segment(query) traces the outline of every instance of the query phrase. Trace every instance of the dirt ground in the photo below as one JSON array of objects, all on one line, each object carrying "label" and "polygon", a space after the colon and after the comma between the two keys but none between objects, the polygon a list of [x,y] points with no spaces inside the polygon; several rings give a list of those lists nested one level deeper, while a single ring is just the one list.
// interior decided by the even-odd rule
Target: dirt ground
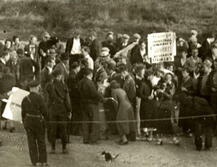
[{"label": "dirt ground", "polygon": [[[207,166],[212,167],[216,167],[217,157],[216,140],[214,137],[214,148],[210,151],[205,151],[197,152],[194,147],[192,138],[181,138],[181,146],[176,146],[172,144],[169,144],[168,139],[164,145],[160,146],[153,143],[144,142],[141,141],[130,143],[126,146],[120,146],[115,143],[115,139],[106,141],[101,141],[99,145],[83,145],[80,137],[71,137],[71,142],[69,148],[70,153],[67,155],[62,155],[61,150],[60,143],[57,149],[57,154],[53,155],[48,154],[48,161],[51,167],[72,167],[70,166],[79,167],[147,167],[205,167]],[[27,167],[31,165],[28,152],[26,136],[23,130],[21,129],[13,133],[6,132],[4,131],[0,131],[0,137],[3,141],[3,145],[0,149],[0,167]],[[106,163],[100,153],[105,150],[108,151],[115,155],[116,154],[120,154],[118,158],[114,162],[110,163]],[[50,150],[49,145],[46,149]]]}]

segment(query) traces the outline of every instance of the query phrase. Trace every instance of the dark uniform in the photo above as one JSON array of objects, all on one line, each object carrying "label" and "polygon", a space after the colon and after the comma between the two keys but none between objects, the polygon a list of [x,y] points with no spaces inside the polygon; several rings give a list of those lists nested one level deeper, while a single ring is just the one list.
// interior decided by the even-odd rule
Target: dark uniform
[{"label": "dark uniform", "polygon": [[47,156],[45,138],[45,121],[47,118],[47,112],[45,104],[41,96],[36,93],[31,92],[28,96],[23,99],[21,107],[22,109],[22,118],[25,130],[26,130],[27,134],[30,157],[30,158],[33,165],[36,165],[36,163],[47,163]]},{"label": "dark uniform", "polygon": [[[99,121],[99,116],[98,105],[99,101],[102,101],[103,99],[103,98],[97,91],[93,81],[89,79],[86,77],[85,77],[80,81],[79,86],[79,88],[81,100],[81,104],[83,116],[83,121]],[[85,144],[88,143],[96,143],[99,138],[99,125],[96,123],[91,123],[87,122],[89,123],[83,123],[83,141]]]},{"label": "dark uniform", "polygon": [[50,130],[50,134],[47,134],[51,137],[49,138],[52,146],[52,151],[56,150],[55,149],[55,145],[57,134],[58,131],[62,141],[62,145],[63,153],[66,153],[63,151],[66,151],[66,145],[68,141],[67,130],[67,125],[68,117],[71,111],[71,106],[69,97],[69,93],[66,85],[63,81],[59,81],[55,79],[53,81],[49,83],[46,89],[48,93],[48,98],[49,116],[50,126],[49,124]]}]

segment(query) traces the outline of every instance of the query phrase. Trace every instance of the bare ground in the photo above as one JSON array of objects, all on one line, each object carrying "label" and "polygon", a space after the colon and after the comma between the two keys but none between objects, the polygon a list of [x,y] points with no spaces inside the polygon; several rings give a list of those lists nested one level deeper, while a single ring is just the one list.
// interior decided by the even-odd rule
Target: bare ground
[{"label": "bare ground", "polygon": [[[215,167],[217,162],[216,149],[216,139],[214,139],[214,148],[210,151],[203,151],[199,152],[195,151],[192,138],[182,138],[181,145],[177,146],[167,143],[162,146],[155,145],[154,143],[142,142],[137,142],[131,143],[126,146],[119,146],[115,144],[114,140],[105,141],[101,141],[100,145],[84,145],[80,142],[82,141],[80,137],[71,137],[71,142],[69,146],[70,154],[66,155],[61,155],[61,147],[57,148],[58,153],[54,155],[48,154],[48,160],[51,167],[72,167],[70,166],[79,167],[139,167],[204,167],[208,166],[211,167]],[[3,145],[0,149],[0,167],[26,167],[31,166],[28,151],[26,137],[25,133],[21,130],[17,130],[16,134],[3,131],[0,131],[0,137],[3,141]],[[100,153],[105,150],[111,152],[112,154],[116,154],[120,153],[120,155],[114,162],[110,163],[106,163],[100,155]],[[48,151],[50,150],[50,147],[47,147]]]}]

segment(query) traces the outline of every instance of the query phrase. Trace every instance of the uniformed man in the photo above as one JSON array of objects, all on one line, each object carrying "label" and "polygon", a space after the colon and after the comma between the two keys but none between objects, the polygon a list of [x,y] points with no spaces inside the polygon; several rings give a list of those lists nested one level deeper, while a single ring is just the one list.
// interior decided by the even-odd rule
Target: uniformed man
[{"label": "uniformed man", "polygon": [[[99,117],[98,104],[100,101],[103,101],[103,98],[99,92],[97,92],[97,90],[93,81],[92,80],[93,76],[93,72],[92,70],[87,68],[84,72],[84,77],[79,83],[79,89],[81,102],[83,121],[84,121],[83,126],[83,143],[86,144],[96,144],[99,138],[99,124],[95,121],[99,121]],[[93,121],[95,123],[90,123]]]},{"label": "uniformed man", "polygon": [[39,165],[44,166],[48,166],[47,161],[47,156],[45,138],[45,122],[47,119],[47,110],[44,102],[41,96],[38,94],[40,86],[38,81],[31,81],[28,86],[30,91],[30,94],[24,98],[21,105],[22,111],[22,119],[27,135],[29,150],[30,158],[33,166]]},{"label": "uniformed man", "polygon": [[62,141],[62,152],[63,154],[67,154],[68,152],[67,148],[66,148],[68,140],[67,131],[67,122],[71,117],[71,106],[68,89],[65,83],[64,82],[64,78],[62,72],[59,70],[57,70],[53,72],[54,80],[49,83],[46,89],[48,94],[48,98],[49,116],[50,126],[49,124],[50,130],[50,139],[49,137],[51,144],[51,153],[54,154],[55,152],[56,141],[57,133],[57,129],[59,134]]}]

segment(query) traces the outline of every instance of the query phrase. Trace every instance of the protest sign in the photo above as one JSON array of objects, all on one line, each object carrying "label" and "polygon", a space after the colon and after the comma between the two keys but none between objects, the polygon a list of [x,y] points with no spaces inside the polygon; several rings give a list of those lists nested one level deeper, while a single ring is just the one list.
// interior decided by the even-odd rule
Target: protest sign
[{"label": "protest sign", "polygon": [[169,62],[170,62],[174,61],[174,57],[176,54],[176,34],[173,32],[165,32],[161,33],[157,33],[149,34],[148,37],[148,55],[151,59],[151,63]]},{"label": "protest sign", "polygon": [[22,121],[21,112],[21,105],[23,98],[27,96],[29,93],[29,92],[16,87],[14,87],[13,86],[12,91],[11,95],[10,95],[6,105],[2,116],[7,119],[21,122]]}]

